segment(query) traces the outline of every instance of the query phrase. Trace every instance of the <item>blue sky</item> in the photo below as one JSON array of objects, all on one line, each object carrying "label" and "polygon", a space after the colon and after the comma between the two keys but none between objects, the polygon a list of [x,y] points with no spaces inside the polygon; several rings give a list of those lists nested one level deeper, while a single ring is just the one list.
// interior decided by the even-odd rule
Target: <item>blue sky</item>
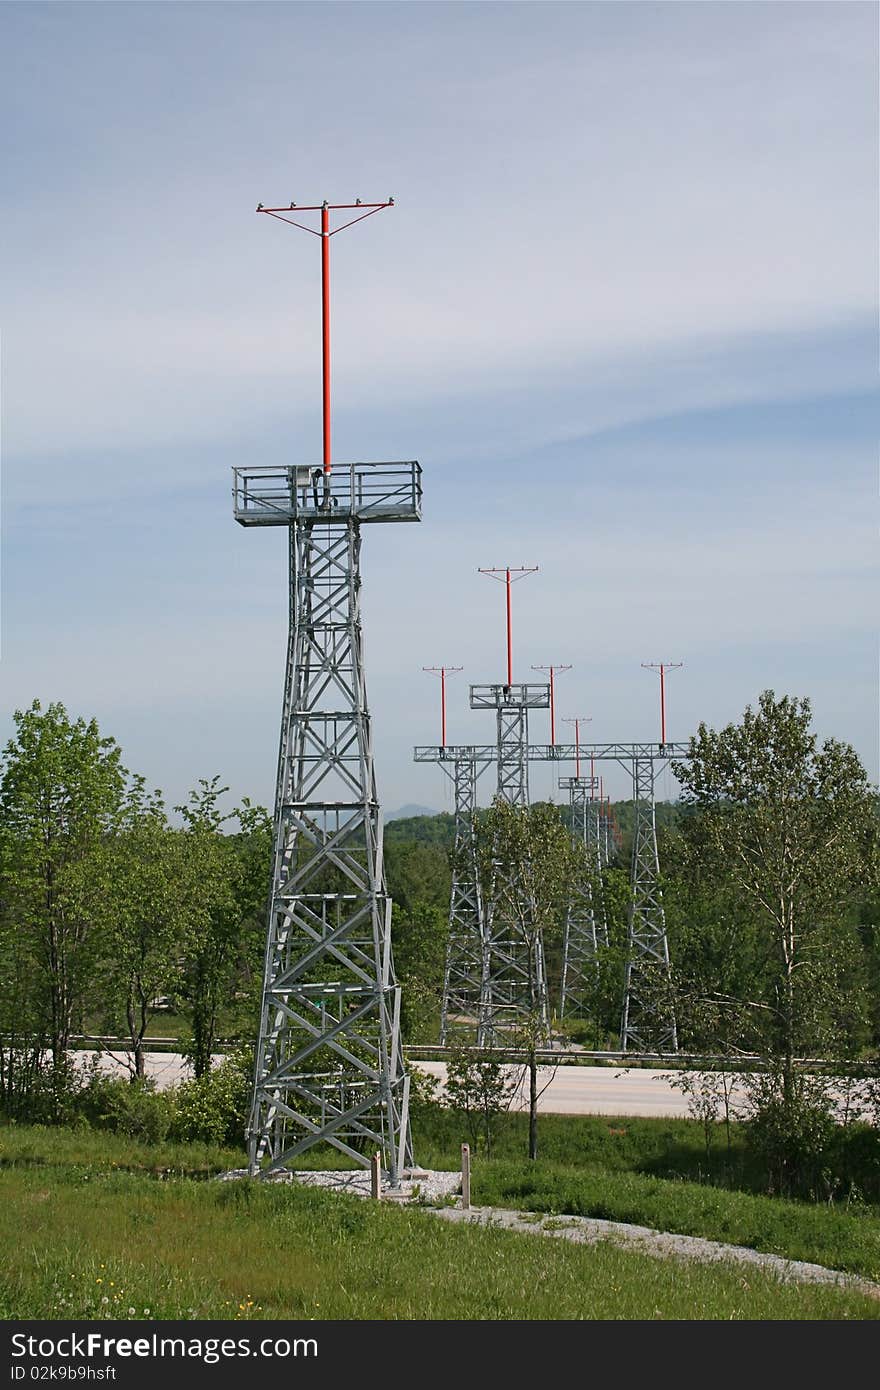
[{"label": "blue sky", "polygon": [[[763,688],[812,697],[818,731],[851,741],[877,779],[877,14],[872,4],[6,4],[0,7],[2,179],[3,590],[0,737],[9,735],[12,711],[39,696],[96,717],[122,743],[128,763],[177,801],[198,778],[220,772],[235,793],[271,801],[285,648],[285,545],[281,533],[243,531],[231,521],[232,465],[317,460],[320,449],[319,265],[313,240],[254,215],[256,203],[396,197],[396,207],[334,241],[334,450],[337,458],[419,458],[426,473],[423,525],[369,529],[363,559],[368,683],[383,804],[449,804],[437,770],[411,765],[411,745],[438,737],[438,691],[422,665],[465,665],[450,692],[450,737],[491,741],[492,717],[467,710],[466,682],[501,678],[503,593],[477,566],[539,565],[515,593],[515,674],[524,679],[532,662],[573,665],[559,681],[558,714],[589,713],[596,739],[657,736],[658,684],[641,661],[685,661],[669,679],[669,735],[736,718]],[[551,794],[551,770],[539,770],[532,791]],[[624,773],[611,773],[611,792],[625,794]]]}]

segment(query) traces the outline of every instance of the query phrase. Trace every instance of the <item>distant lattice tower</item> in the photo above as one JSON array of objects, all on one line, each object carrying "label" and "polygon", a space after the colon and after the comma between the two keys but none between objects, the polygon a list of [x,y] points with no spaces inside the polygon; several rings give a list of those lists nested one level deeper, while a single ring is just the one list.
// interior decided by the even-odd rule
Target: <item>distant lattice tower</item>
[{"label": "distant lattice tower", "polygon": [[596,909],[597,892],[593,885],[598,873],[598,841],[593,831],[596,779],[591,777],[559,778],[559,788],[569,792],[570,828],[573,840],[582,852],[571,887],[563,937],[563,957],[559,1011],[560,1020],[567,1017],[584,1018],[591,1014],[594,1006],[597,977],[599,946],[607,943],[607,934],[603,942]]},{"label": "distant lattice tower", "polygon": [[366,696],[360,604],[360,552],[363,525],[420,520],[421,471],[417,462],[330,464],[329,240],[338,230],[391,204],[341,205],[354,216],[331,231],[330,207],[257,209],[311,232],[297,217],[319,211],[322,253],[324,406],[323,465],[235,469],[234,515],[243,526],[285,526],[289,534],[289,632],[275,806],[274,855],[260,1027],[248,1137],[250,1172],[261,1176],[285,1167],[313,1145],[325,1142],[365,1168],[378,1147],[392,1186],[411,1157],[408,1120],[408,1089],[400,1042],[400,1000],[391,953],[391,908],[383,866],[382,825],[374,771],[372,731]]},{"label": "distant lattice tower", "polygon": [[655,776],[654,758],[650,756],[636,756],[633,761],[633,812],[634,816],[630,902],[620,1050],[655,1053],[676,1052],[678,1047],[676,1023],[670,988],[670,959],[659,875],[654,794]]},{"label": "distant lattice tower", "polygon": [[474,761],[466,753],[441,767],[453,780],[455,816],[455,839],[453,852],[448,934],[441,1012],[440,1043],[445,1046],[456,1034],[463,1040],[476,1040],[479,1031],[484,968],[485,934],[483,900],[478,870],[475,831],[477,777],[487,764]]},{"label": "distant lattice tower", "polygon": [[[519,928],[519,917],[515,906],[522,890],[519,876],[497,861],[493,865],[491,883],[483,885],[484,929],[484,959],[479,1044],[486,1047],[527,1020],[538,1017],[545,1030],[550,1026],[546,971],[542,938],[526,941]],[[480,571],[506,582],[507,682],[470,686],[470,708],[496,710],[497,742],[498,797],[512,806],[529,806],[528,784],[528,710],[550,707],[550,685],[513,684],[512,673],[511,583],[536,569],[506,567]]]},{"label": "distant lattice tower", "polygon": [[621,1051],[666,1053],[678,1051],[677,1029],[671,984],[670,958],[660,883],[655,810],[655,762],[666,763],[671,747],[666,740],[665,672],[682,664],[665,663],[642,663],[647,669],[658,669],[660,676],[661,737],[656,756],[647,750],[633,758],[633,809],[634,815],[628,943],[621,1030]]}]

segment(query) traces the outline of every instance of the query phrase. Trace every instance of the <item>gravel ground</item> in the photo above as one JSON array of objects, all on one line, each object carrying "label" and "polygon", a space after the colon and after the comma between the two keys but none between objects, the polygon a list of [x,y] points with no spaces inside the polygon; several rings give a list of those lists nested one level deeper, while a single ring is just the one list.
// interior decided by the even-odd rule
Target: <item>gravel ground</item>
[{"label": "gravel ground", "polygon": [[[412,1168],[404,1170],[398,1189],[391,1189],[387,1186],[388,1174],[383,1172],[382,1199],[405,1203],[434,1202],[459,1193],[461,1189],[461,1172]],[[343,1193],[369,1198],[371,1194],[371,1173],[364,1169],[339,1171],[331,1170],[285,1171],[273,1174],[266,1180],[276,1182],[295,1181],[308,1186],[317,1186]],[[227,1181],[248,1176],[248,1169],[236,1169],[220,1175],[218,1180]]]},{"label": "gravel ground", "polygon": [[607,1240],[652,1256],[690,1259],[702,1261],[731,1261],[761,1267],[786,1282],[803,1282],[836,1285],[880,1299],[880,1285],[869,1280],[806,1262],[788,1260],[779,1256],[690,1236],[662,1232],[635,1225],[575,1216],[554,1216],[489,1207],[469,1208],[425,1208],[442,1219],[532,1234],[557,1237],[580,1243],[592,1244]]}]

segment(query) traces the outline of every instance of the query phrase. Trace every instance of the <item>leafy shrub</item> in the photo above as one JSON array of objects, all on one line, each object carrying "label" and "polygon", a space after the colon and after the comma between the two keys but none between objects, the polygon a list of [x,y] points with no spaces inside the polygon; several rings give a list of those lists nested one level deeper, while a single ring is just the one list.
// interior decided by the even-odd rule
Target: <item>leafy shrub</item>
[{"label": "leafy shrub", "polygon": [[250,1052],[239,1052],[231,1055],[200,1078],[180,1084],[174,1092],[175,1111],[170,1133],[173,1140],[185,1142],[198,1141],[221,1144],[240,1144],[247,1124],[252,1060]]},{"label": "leafy shrub", "polygon": [[750,1085],[751,1114],[745,1122],[749,1145],[766,1164],[769,1192],[783,1195],[811,1197],[815,1200],[833,1196],[837,1183],[832,1168],[832,1150],[836,1129],[832,1103],[816,1078],[798,1077],[786,1088],[780,1075],[772,1074],[752,1078]]},{"label": "leafy shrub", "polygon": [[174,1093],[158,1092],[152,1079],[128,1079],[101,1075],[94,1067],[76,1093],[74,1103],[76,1115],[96,1129],[103,1129],[151,1144],[161,1143],[168,1137],[174,1115]]}]

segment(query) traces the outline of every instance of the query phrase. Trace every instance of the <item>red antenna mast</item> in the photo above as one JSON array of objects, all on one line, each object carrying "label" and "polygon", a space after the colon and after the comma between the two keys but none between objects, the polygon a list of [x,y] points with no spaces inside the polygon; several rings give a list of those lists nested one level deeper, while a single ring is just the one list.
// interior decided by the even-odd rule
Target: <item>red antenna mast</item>
[{"label": "red antenna mast", "polygon": [[555,745],[556,741],[555,734],[555,704],[554,681],[554,673],[563,673],[572,669],[571,665],[551,666],[532,665],[531,669],[541,671],[548,671],[550,679],[550,708],[551,730],[551,745]]},{"label": "red antenna mast", "polygon": [[439,675],[441,682],[441,746],[446,748],[446,675],[463,671],[463,667],[442,666],[438,667],[423,667],[422,671]]},{"label": "red antenna mast", "polygon": [[644,669],[658,670],[660,677],[661,723],[661,746],[665,746],[666,742],[665,684],[665,674],[666,670],[678,669],[683,666],[683,662],[675,663],[640,663]]},{"label": "red antenna mast", "polygon": [[562,721],[566,723],[574,724],[575,728],[576,769],[576,777],[580,779],[580,760],[579,751],[580,743],[579,734],[580,724],[585,723],[592,722],[592,717],[582,716],[567,718]]},{"label": "red antenna mast", "polygon": [[[499,568],[480,568],[478,572],[500,580],[506,584],[507,664],[507,685],[512,686],[512,631],[511,608],[511,583],[538,571],[538,567],[509,567]],[[517,576],[512,580],[511,575]]]},{"label": "red antenna mast", "polygon": [[[389,197],[387,201],[379,203],[364,203],[358,198],[354,204],[332,205],[325,201],[320,205],[298,207],[293,201],[287,208],[266,208],[260,203],[255,211],[264,213],[321,238],[322,246],[322,363],[323,385],[323,466],[325,499],[329,494],[329,480],[332,469],[331,456],[331,377],[330,348],[330,267],[329,242],[331,237],[360,221],[394,204],[394,199]],[[300,222],[289,215],[292,211],[300,213],[321,212],[320,231]],[[330,230],[330,214],[334,211],[355,211],[357,215]]]}]

